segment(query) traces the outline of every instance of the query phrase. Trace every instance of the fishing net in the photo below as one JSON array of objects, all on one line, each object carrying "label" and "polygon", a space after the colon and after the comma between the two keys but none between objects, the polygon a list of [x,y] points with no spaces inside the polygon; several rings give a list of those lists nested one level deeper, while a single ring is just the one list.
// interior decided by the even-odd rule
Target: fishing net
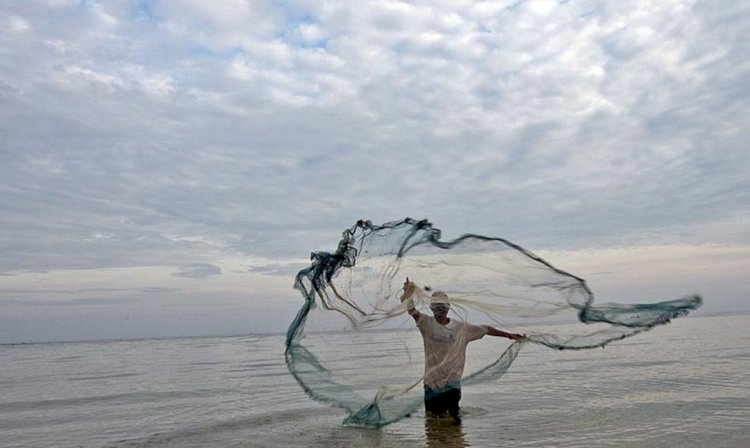
[{"label": "fishing net", "polygon": [[[285,357],[289,370],[308,395],[314,399],[343,409],[349,414],[343,423],[356,426],[379,427],[396,421],[422,408],[425,361],[422,336],[407,308],[413,307],[421,313],[421,319],[432,315],[429,307],[434,301],[448,303],[451,308],[450,318],[459,337],[443,346],[449,351],[466,350],[467,336],[481,324],[527,336],[521,341],[494,339],[490,348],[469,356],[461,382],[463,386],[496,381],[506,372],[524,345],[533,343],[556,349],[584,349],[604,346],[609,342],[625,338],[667,322],[700,306],[701,299],[698,295],[660,303],[594,305],[594,298],[583,279],[559,269],[525,249],[504,239],[473,235],[465,235],[453,241],[440,241],[440,231],[425,220],[407,219],[375,226],[370,221],[360,221],[345,231],[336,252],[313,252],[311,265],[297,274],[295,286],[306,299],[287,332]],[[418,286],[405,298],[404,285],[406,277]],[[446,294],[434,296],[436,289]]]}]

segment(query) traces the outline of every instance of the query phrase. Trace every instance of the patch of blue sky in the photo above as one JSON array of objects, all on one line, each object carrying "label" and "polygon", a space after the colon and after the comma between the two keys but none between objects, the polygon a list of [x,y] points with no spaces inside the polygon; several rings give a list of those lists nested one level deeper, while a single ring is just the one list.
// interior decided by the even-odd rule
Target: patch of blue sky
[{"label": "patch of blue sky", "polygon": [[240,48],[236,47],[220,50],[215,49],[199,44],[193,44],[188,49],[189,53],[193,56],[204,58],[231,59],[246,53]]},{"label": "patch of blue sky", "polygon": [[296,29],[292,29],[275,33],[274,37],[278,40],[292,47],[310,49],[326,49],[329,41],[329,38],[311,39],[305,39],[300,36]]},{"label": "patch of blue sky", "polygon": [[293,45],[298,48],[315,49],[326,49],[328,45],[329,39],[321,39],[310,41],[296,40],[298,41],[285,41]]},{"label": "patch of blue sky", "polygon": [[[129,12],[130,16],[127,18],[137,21],[150,21],[157,20],[152,6],[156,3],[156,0],[138,0],[129,7]],[[98,3],[91,0],[78,0],[77,6],[82,9],[90,10]]]},{"label": "patch of blue sky", "polygon": [[303,48],[323,49],[327,48],[329,39],[326,35],[316,39],[305,38],[302,34],[302,28],[306,26],[316,25],[320,22],[314,17],[308,14],[304,14],[296,17],[292,16],[288,16],[286,29],[279,31],[274,36],[281,41],[294,47]]},{"label": "patch of blue sky", "polygon": [[134,4],[133,11],[136,20],[155,20],[153,8],[154,0],[139,0]]}]

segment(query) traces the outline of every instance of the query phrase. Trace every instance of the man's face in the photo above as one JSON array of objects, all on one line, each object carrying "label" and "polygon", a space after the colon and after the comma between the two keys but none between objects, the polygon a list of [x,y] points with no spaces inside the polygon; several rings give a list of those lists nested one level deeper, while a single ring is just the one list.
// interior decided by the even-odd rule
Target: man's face
[{"label": "man's face", "polygon": [[430,308],[433,313],[434,317],[439,319],[447,316],[448,313],[450,308],[449,305],[441,303],[435,303],[430,306]]}]

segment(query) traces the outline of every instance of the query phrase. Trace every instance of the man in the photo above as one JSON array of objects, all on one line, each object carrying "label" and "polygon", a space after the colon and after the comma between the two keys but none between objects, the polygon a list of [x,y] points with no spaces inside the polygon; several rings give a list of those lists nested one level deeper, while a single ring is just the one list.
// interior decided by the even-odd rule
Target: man
[{"label": "man", "polygon": [[447,412],[453,419],[456,424],[460,424],[459,403],[461,396],[460,381],[464,370],[466,355],[466,348],[469,342],[480,339],[485,335],[505,337],[517,341],[523,339],[523,335],[505,332],[486,325],[473,325],[448,318],[450,307],[447,295],[441,291],[432,292],[430,306],[433,316],[422,314],[415,308],[412,296],[423,291],[407,278],[404,284],[404,292],[401,297],[402,302],[406,301],[408,313],[413,317],[422,336],[425,354],[424,397],[426,412],[437,417]]}]

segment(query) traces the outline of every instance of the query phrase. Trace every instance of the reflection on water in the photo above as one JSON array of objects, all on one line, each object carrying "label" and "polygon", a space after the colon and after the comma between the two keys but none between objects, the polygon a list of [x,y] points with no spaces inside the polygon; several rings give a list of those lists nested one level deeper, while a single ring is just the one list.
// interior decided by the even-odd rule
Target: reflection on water
[{"label": "reflection on water", "polygon": [[461,424],[454,424],[452,418],[444,418],[440,419],[427,416],[425,419],[425,434],[428,448],[462,448],[470,446],[466,441],[464,433]]}]

